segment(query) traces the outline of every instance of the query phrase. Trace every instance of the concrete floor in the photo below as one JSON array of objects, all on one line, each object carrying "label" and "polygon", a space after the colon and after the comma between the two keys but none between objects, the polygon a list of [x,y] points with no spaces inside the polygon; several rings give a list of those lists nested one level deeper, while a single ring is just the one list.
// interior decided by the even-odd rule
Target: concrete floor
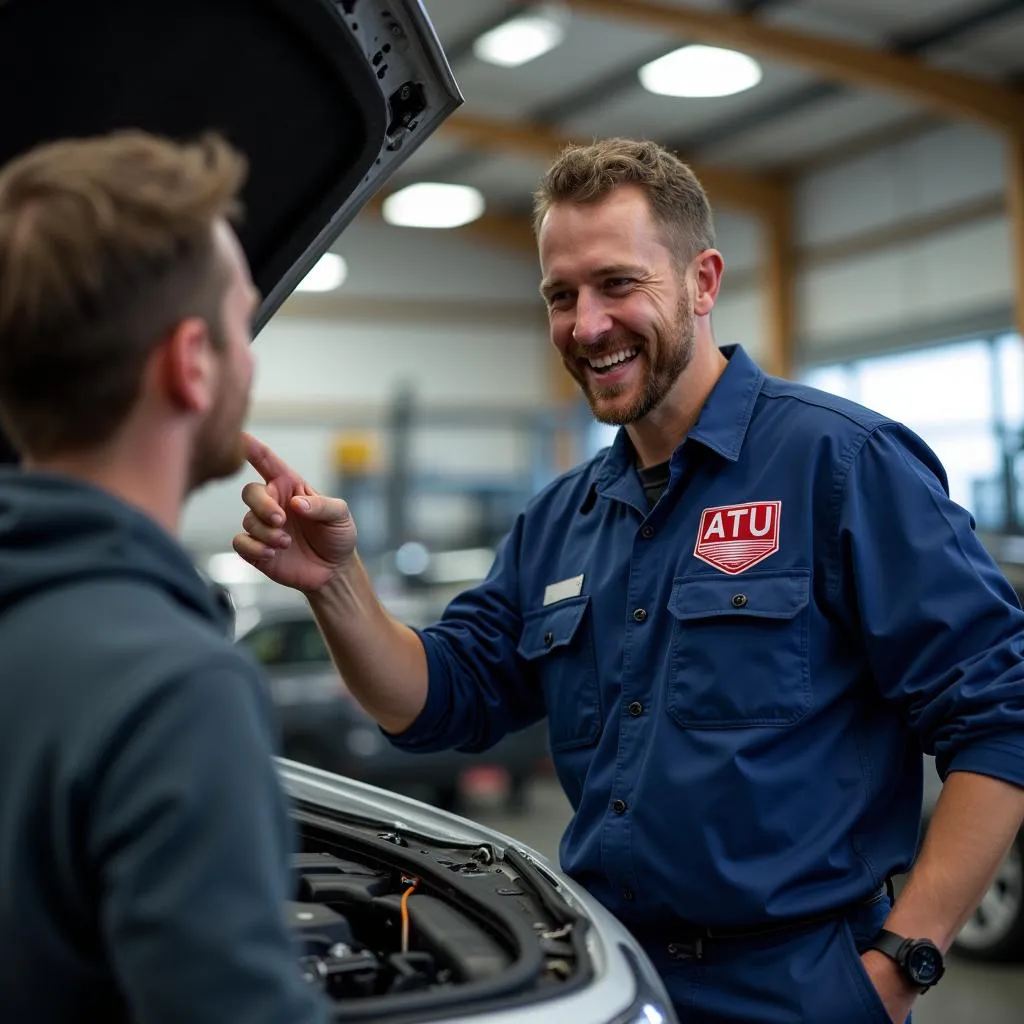
[{"label": "concrete floor", "polygon": [[[947,975],[936,989],[920,998],[913,1012],[914,1024],[1022,1024],[1024,1020],[1024,965],[982,965],[957,959],[953,955],[950,959]],[[543,779],[533,783],[526,812],[522,814],[509,814],[493,801],[483,797],[471,797],[461,813],[514,837],[542,853],[556,863],[558,842],[569,815],[568,805],[556,781]]]}]

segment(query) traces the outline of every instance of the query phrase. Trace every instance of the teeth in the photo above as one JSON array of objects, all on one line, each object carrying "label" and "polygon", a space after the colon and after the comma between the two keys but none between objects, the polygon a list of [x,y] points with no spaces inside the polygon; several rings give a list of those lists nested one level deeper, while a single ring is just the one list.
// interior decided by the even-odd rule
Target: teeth
[{"label": "teeth", "polygon": [[607,368],[629,359],[637,354],[638,349],[632,348],[633,349],[622,350],[602,357],[587,360],[593,369],[602,369]]}]

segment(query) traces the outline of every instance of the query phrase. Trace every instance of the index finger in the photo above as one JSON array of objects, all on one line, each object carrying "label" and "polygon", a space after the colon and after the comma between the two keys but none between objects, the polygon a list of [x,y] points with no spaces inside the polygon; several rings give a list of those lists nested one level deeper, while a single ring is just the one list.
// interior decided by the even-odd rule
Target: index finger
[{"label": "index finger", "polygon": [[283,475],[294,476],[293,472],[288,465],[267,446],[250,434],[243,432],[243,436],[247,461],[263,478],[266,484]]}]

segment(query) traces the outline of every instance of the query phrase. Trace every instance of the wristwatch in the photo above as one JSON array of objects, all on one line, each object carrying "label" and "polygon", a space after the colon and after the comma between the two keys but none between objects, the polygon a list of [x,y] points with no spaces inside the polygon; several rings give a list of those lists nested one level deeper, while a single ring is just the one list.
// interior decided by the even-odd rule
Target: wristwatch
[{"label": "wristwatch", "polygon": [[939,948],[928,939],[909,939],[887,930],[881,929],[867,948],[877,950],[894,960],[906,978],[923,993],[936,984],[945,972],[944,958]]}]

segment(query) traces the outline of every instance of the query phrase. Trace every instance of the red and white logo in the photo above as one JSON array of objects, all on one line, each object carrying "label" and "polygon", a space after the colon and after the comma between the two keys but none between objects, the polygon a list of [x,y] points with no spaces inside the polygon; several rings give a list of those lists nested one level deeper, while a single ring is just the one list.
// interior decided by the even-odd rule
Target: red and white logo
[{"label": "red and white logo", "polygon": [[694,554],[705,562],[730,575],[739,574],[779,551],[781,501],[766,501],[711,508],[703,511]]}]

